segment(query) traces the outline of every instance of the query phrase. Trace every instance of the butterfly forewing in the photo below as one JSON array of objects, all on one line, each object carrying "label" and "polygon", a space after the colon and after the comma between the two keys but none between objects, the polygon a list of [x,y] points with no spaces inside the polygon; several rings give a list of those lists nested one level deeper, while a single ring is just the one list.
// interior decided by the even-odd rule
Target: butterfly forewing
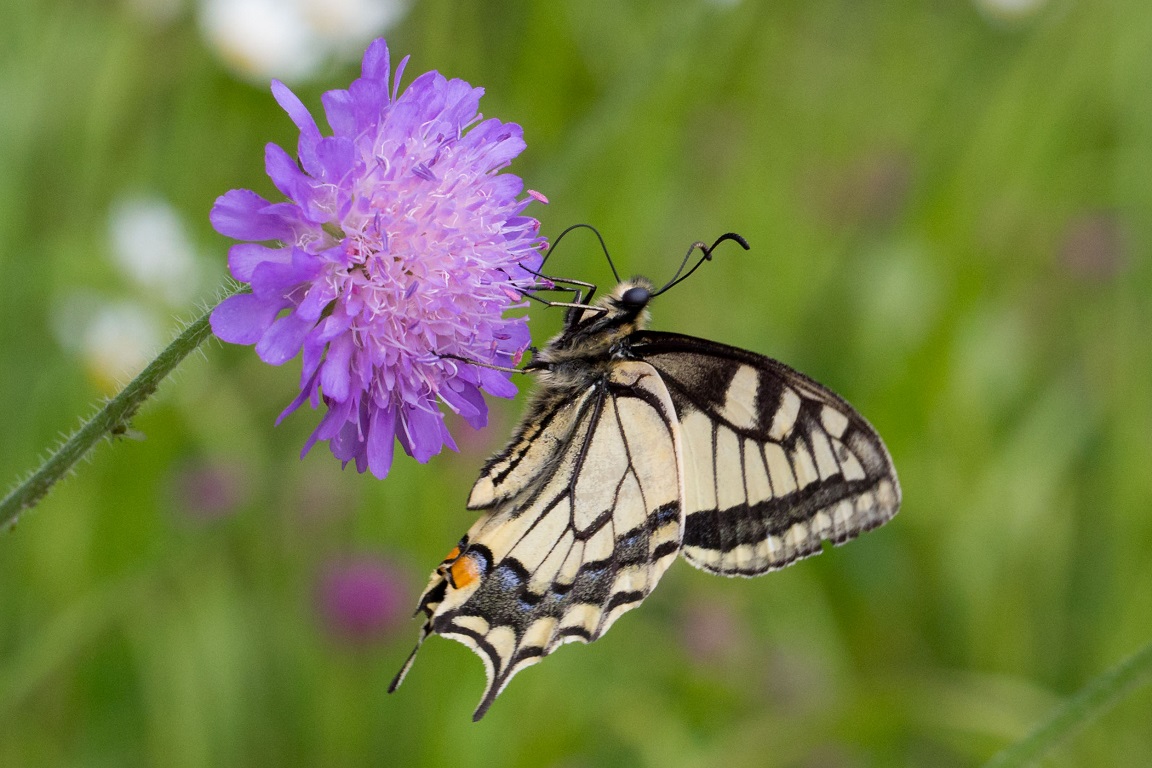
[{"label": "butterfly forewing", "polygon": [[478,720],[514,674],[569,641],[589,642],[601,636],[621,614],[638,605],[650,592],[680,549],[682,478],[678,429],[671,399],[655,370],[643,362],[621,362],[572,404],[545,391],[537,403],[550,411],[532,414],[524,424],[548,421],[556,444],[548,454],[518,449],[519,438],[484,471],[472,498],[495,500],[433,576],[420,604],[428,616],[422,638],[434,633],[458,640],[476,651],[484,662],[489,683],[475,715]]},{"label": "butterfly forewing", "polygon": [[890,519],[898,509],[901,494],[891,460],[879,436],[853,408],[831,391],[778,361],[714,342],[673,334],[643,331],[633,335],[630,353],[654,366],[669,390],[680,421],[685,470],[685,510],[684,557],[698,567],[720,574],[754,576],[780,567],[820,551],[822,541],[841,543]]},{"label": "butterfly forewing", "polygon": [[545,386],[536,395],[516,434],[505,449],[487,461],[472,489],[467,506],[474,510],[492,509],[508,501],[525,490],[539,490],[541,479],[556,473],[556,465],[562,457],[562,447],[573,442],[573,432],[587,428],[584,418],[588,409],[596,407],[595,400],[599,393],[594,387],[588,387],[574,394]]}]

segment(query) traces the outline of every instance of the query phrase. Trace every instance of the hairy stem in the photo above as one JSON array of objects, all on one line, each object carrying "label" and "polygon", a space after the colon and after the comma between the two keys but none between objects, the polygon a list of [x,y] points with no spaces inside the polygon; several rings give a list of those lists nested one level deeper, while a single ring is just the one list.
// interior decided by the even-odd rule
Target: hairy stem
[{"label": "hairy stem", "polygon": [[156,390],[161,381],[211,334],[210,311],[192,323],[134,379],[62,444],[49,458],[24,481],[12,490],[0,503],[0,530],[9,530],[14,527],[21,513],[34,506],[49,492],[53,485],[70,472],[76,463],[93,449],[103,437],[122,434],[128,429],[129,423],[141,406]]}]

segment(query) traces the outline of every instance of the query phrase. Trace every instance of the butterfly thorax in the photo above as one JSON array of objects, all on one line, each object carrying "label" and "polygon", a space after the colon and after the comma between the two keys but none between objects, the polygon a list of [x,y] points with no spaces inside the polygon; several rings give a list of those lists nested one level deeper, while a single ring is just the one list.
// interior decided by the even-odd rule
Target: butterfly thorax
[{"label": "butterfly thorax", "polygon": [[614,290],[587,307],[574,307],[569,310],[564,327],[534,358],[527,368],[544,372],[542,386],[552,383],[550,379],[564,380],[578,373],[595,376],[614,360],[624,356],[625,343],[630,335],[646,326],[649,318],[647,308],[653,289],[651,282],[642,277],[635,277],[618,284]]}]

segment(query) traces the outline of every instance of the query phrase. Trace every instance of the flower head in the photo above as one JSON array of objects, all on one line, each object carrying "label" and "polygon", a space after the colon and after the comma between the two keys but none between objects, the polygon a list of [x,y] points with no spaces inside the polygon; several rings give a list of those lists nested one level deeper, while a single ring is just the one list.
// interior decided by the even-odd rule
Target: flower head
[{"label": "flower head", "polygon": [[210,217],[218,232],[243,241],[229,249],[229,269],[238,281],[250,283],[252,292],[227,298],[212,313],[212,330],[224,341],[254,345],[262,360],[278,366],[302,352],[301,391],[280,419],[306,401],[329,408],[303,449],[326,439],[335,457],[384,478],[392,462],[394,440],[421,462],[453,443],[439,406],[443,402],[476,429],[485,425],[488,411],[481,392],[509,398],[517,391],[506,373],[463,361],[513,366],[530,340],[524,319],[503,316],[534,285],[544,243],[536,220],[520,214],[539,193],[522,194],[522,180],[501,170],[525,147],[519,125],[481,118],[476,109],[483,90],[432,71],[419,76],[402,92],[397,88],[406,59],[399,65],[393,85],[387,45],[378,39],[367,48],[361,76],[346,90],[329,91],[322,100],[333,136],[323,136],[308,109],[281,83],[273,81],[272,93],[300,130],[298,162],[274,143],[266,149],[267,175],[290,202],[271,203],[250,190],[232,190],[217,200]]}]

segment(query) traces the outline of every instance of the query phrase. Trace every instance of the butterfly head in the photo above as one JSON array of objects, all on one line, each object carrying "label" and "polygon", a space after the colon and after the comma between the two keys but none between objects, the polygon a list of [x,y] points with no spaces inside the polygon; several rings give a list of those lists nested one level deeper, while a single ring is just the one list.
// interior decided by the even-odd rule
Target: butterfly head
[{"label": "butterfly head", "polygon": [[620,282],[610,293],[602,296],[590,305],[575,306],[570,308],[562,330],[537,356],[529,368],[549,368],[566,360],[610,359],[624,339],[634,332],[644,328],[649,320],[647,307],[655,292],[652,283],[642,276]]},{"label": "butterfly head", "polygon": [[643,310],[653,296],[649,286],[644,284],[633,284],[631,287],[627,288],[620,294],[619,303],[622,308]]},{"label": "butterfly head", "polygon": [[607,332],[611,336],[618,332],[624,334],[643,329],[649,320],[648,305],[656,294],[653,284],[645,277],[638,276],[620,282],[611,292],[599,298],[590,309],[581,311],[575,321],[575,325],[586,326],[597,333]]},{"label": "butterfly head", "polygon": [[640,317],[645,311],[649,303],[655,294],[653,285],[647,278],[638,276],[620,282],[613,291],[601,300],[600,305],[605,307],[609,314],[616,314],[632,318]]}]

